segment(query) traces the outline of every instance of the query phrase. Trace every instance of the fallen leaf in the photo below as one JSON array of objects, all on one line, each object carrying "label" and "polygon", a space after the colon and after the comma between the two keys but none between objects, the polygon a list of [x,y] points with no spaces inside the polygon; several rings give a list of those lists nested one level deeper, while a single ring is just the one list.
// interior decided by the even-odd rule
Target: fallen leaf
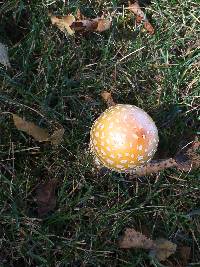
[{"label": "fallen leaf", "polygon": [[124,249],[135,248],[140,248],[144,249],[149,250],[149,254],[151,257],[155,257],[160,261],[164,261],[171,255],[176,252],[176,244],[173,243],[165,239],[159,239],[155,240],[155,241],[147,237],[141,233],[136,231],[132,228],[127,228],[123,236],[119,242],[119,247]]},{"label": "fallen leaf", "polygon": [[153,34],[154,34],[155,31],[153,27],[146,17],[143,11],[142,11],[140,6],[137,0],[134,3],[128,2],[129,5],[127,9],[131,11],[136,17],[136,21],[139,25],[142,22],[144,22],[144,27],[147,31],[148,33]]},{"label": "fallen leaf", "polygon": [[72,35],[76,32],[82,32],[86,31],[93,32],[102,32],[109,29],[111,25],[111,20],[102,18],[88,19],[83,16],[80,12],[80,10],[77,10],[76,19],[73,15],[59,16],[50,15],[50,17],[52,24],[57,26],[61,31],[66,32],[70,35]]},{"label": "fallen leaf", "polygon": [[107,19],[98,18],[100,19],[96,19],[98,23],[96,31],[98,32],[102,32],[109,29],[111,26],[111,21]]},{"label": "fallen leaf", "polygon": [[76,12],[76,19],[79,20],[83,20],[87,18],[81,13],[81,12],[79,8],[78,8]]},{"label": "fallen leaf", "polygon": [[154,241],[148,238],[144,235],[139,232],[138,232],[131,228],[127,228],[125,231],[124,235],[120,241],[119,243],[119,247],[122,248],[136,248],[151,249],[155,247],[155,245]]},{"label": "fallen leaf", "polygon": [[40,184],[36,191],[36,202],[38,206],[37,210],[40,217],[42,217],[48,214],[48,212],[54,210],[54,209],[56,205],[56,197],[55,192],[57,184],[57,180],[53,179],[41,185]]},{"label": "fallen leaf", "polygon": [[108,107],[110,107],[116,105],[116,104],[113,99],[111,93],[107,92],[108,91],[103,91],[101,94],[101,96]]},{"label": "fallen leaf", "polygon": [[64,128],[60,128],[60,129],[54,131],[52,135],[51,135],[49,139],[52,144],[54,145],[58,145],[62,142],[63,136],[65,131]]},{"label": "fallen leaf", "polygon": [[49,18],[51,18],[51,21],[53,25],[55,24],[61,31],[65,32],[65,29],[69,35],[73,35],[74,33],[74,29],[73,31],[71,27],[72,25],[75,21],[75,17],[73,15],[61,16],[53,16],[53,15]]},{"label": "fallen leaf", "polygon": [[140,6],[137,0],[133,3],[132,4],[129,0],[128,5],[129,5],[128,8],[130,11],[136,15],[136,20],[137,18],[138,16],[139,18],[138,17],[140,23],[145,17],[145,15],[143,11],[142,11]]},{"label": "fallen leaf", "polygon": [[18,130],[26,132],[27,134],[31,136],[37,141],[41,142],[48,141],[49,139],[49,134],[47,130],[43,128],[38,127],[38,126],[31,122],[29,122],[23,119],[15,114],[12,114],[14,123]]},{"label": "fallen leaf", "polygon": [[12,114],[13,120],[14,123],[18,130],[22,131],[33,137],[36,141],[41,142],[51,142],[52,145],[57,145],[61,143],[64,133],[64,128],[61,128],[54,131],[52,135],[50,135],[47,129],[39,127],[32,122],[29,122],[15,114]]},{"label": "fallen leaf", "polygon": [[156,244],[155,248],[151,249],[149,254],[152,256],[156,257],[159,261],[164,261],[170,256],[176,252],[177,245],[165,239],[160,238],[162,239],[159,239],[155,240],[155,244]]},{"label": "fallen leaf", "polygon": [[8,56],[8,49],[4,44],[0,43],[0,63],[5,66],[7,67],[11,67]]},{"label": "fallen leaf", "polygon": [[181,260],[181,262],[183,267],[186,267],[190,258],[191,251],[191,247],[186,246],[182,246],[181,248],[180,246],[179,253]]},{"label": "fallen leaf", "polygon": [[147,31],[148,32],[153,35],[155,31],[153,27],[149,21],[145,21],[144,23],[144,27]]}]

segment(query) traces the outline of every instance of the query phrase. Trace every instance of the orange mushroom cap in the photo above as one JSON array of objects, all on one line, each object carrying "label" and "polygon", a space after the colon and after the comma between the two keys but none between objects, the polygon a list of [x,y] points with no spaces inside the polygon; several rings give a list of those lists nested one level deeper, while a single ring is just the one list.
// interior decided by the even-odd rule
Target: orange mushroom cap
[{"label": "orange mushroom cap", "polygon": [[159,140],[157,127],[151,117],[144,111],[136,106],[124,104],[118,104],[109,108],[104,112],[100,116],[94,123],[91,129],[90,136],[90,145],[92,152],[100,163],[108,168],[118,171],[127,171],[142,165],[150,161],[156,152]]}]

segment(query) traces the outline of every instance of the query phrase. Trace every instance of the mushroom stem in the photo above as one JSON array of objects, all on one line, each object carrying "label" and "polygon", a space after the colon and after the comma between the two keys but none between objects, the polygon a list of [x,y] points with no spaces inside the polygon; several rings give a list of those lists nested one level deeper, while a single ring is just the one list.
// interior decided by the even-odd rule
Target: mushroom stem
[{"label": "mushroom stem", "polygon": [[131,175],[131,177],[145,176],[150,174],[159,172],[160,171],[168,168],[177,167],[178,165],[174,158],[168,158],[170,159],[166,159],[160,160],[158,161],[154,160],[140,167],[135,168],[137,169],[132,169],[127,172],[127,173]]},{"label": "mushroom stem", "polygon": [[[195,140],[191,143],[191,147],[185,149],[185,152],[183,149],[182,153],[178,153],[175,157],[176,158],[171,158],[159,160],[153,160],[146,164],[136,168],[125,171],[125,173],[129,176],[129,180],[137,177],[149,175],[163,170],[169,168],[175,168],[181,171],[187,172],[191,170],[192,169],[196,169],[200,168],[200,155],[198,151],[200,147],[200,143],[196,137]],[[98,171],[103,173],[110,172],[107,168],[99,166],[99,170]]]}]

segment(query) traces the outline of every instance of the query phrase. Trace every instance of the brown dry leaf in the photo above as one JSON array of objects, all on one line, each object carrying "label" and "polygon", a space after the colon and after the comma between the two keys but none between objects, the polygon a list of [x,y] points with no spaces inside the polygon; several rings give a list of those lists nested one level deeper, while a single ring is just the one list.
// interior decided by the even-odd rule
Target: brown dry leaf
[{"label": "brown dry leaf", "polygon": [[147,31],[148,32],[153,35],[155,32],[154,28],[153,27],[149,21],[145,21],[144,23],[144,27]]},{"label": "brown dry leaf", "polygon": [[144,235],[139,232],[138,232],[131,228],[127,228],[122,238],[119,243],[119,247],[122,248],[126,248],[124,249],[131,248],[136,248],[151,249],[155,248],[155,244],[154,241],[148,238]]},{"label": "brown dry leaf", "polygon": [[16,114],[12,114],[14,123],[18,130],[26,132],[27,134],[31,136],[37,141],[41,142],[48,141],[49,139],[49,134],[47,130],[48,129],[41,128],[34,124],[35,123],[29,122],[23,119],[17,115]]},{"label": "brown dry leaf", "polygon": [[74,33],[74,29],[73,31],[71,27],[72,25],[75,21],[75,17],[73,15],[61,16],[57,16],[51,15],[50,17],[52,24],[57,26],[61,31],[65,32],[65,29],[69,35],[73,35]]},{"label": "brown dry leaf", "polygon": [[186,246],[182,246],[179,250],[180,258],[181,258],[181,262],[183,267],[187,266],[188,262],[190,258],[191,251],[191,247]]},{"label": "brown dry leaf", "polygon": [[143,11],[142,11],[140,6],[137,0],[134,3],[128,2],[129,5],[127,9],[131,11],[136,17],[136,21],[139,25],[143,20],[144,22],[144,27],[147,31],[148,33],[153,34],[154,34],[155,31],[153,27],[146,17]]},{"label": "brown dry leaf", "polygon": [[164,261],[170,256],[176,252],[177,245],[165,239],[161,239],[163,238],[155,240],[155,244],[156,244],[155,248],[151,249],[150,251],[150,255],[155,257],[160,261]]},{"label": "brown dry leaf", "polygon": [[23,131],[34,138],[36,141],[41,142],[46,142],[50,141],[52,145],[57,145],[61,143],[64,133],[64,129],[63,127],[59,129],[54,131],[52,135],[49,134],[48,130],[44,128],[40,128],[40,127],[31,122],[29,122],[15,114],[12,114],[13,117],[13,121],[18,130]]},{"label": "brown dry leaf", "polygon": [[128,2],[128,6],[129,5],[127,9],[129,9],[135,16],[136,14],[136,20],[138,16],[139,18],[138,17],[139,21],[143,20],[145,17],[145,15],[143,11],[142,11],[140,6],[137,0],[133,3],[132,4],[129,0]]},{"label": "brown dry leaf", "polygon": [[83,16],[80,11],[81,10],[77,10],[76,19],[73,15],[61,16],[57,16],[51,15],[50,17],[52,24],[57,26],[61,31],[65,32],[65,31],[70,35],[72,35],[76,32],[82,32],[86,31],[93,32],[102,32],[109,29],[111,25],[111,20],[102,18],[88,19]]},{"label": "brown dry leaf", "polygon": [[98,25],[96,31],[98,32],[102,32],[109,29],[111,26],[111,20],[100,18],[98,19],[96,19],[98,23]]},{"label": "brown dry leaf", "polygon": [[48,214],[48,212],[54,210],[54,209],[56,205],[56,197],[55,192],[57,184],[57,180],[53,179],[41,185],[40,184],[36,191],[36,202],[38,206],[37,210],[40,217],[42,217]]},{"label": "brown dry leaf", "polygon": [[58,145],[62,142],[64,133],[65,132],[64,128],[60,128],[60,129],[54,131],[52,135],[51,135],[49,139],[53,145]]},{"label": "brown dry leaf", "polygon": [[116,105],[116,104],[113,99],[111,93],[107,92],[108,91],[103,91],[101,94],[101,96],[108,107],[110,107]]},{"label": "brown dry leaf", "polygon": [[165,239],[159,239],[155,240],[155,241],[148,238],[144,235],[142,233],[138,232],[131,228],[127,228],[122,238],[119,243],[119,247],[122,248],[126,249],[131,248],[141,248],[145,249],[150,250],[149,254],[154,257],[155,257],[160,261],[164,261],[171,255],[176,252],[176,244],[173,243]]},{"label": "brown dry leaf", "polygon": [[77,20],[83,20],[87,18],[81,13],[81,12],[79,8],[78,8],[76,12],[76,16],[75,16]]}]

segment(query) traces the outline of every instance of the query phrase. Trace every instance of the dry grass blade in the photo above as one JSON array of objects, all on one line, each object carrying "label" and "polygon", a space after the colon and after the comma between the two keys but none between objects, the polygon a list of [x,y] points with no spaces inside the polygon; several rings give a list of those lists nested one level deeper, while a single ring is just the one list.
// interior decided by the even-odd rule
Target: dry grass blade
[{"label": "dry grass blade", "polygon": [[122,248],[128,249],[129,248],[139,248],[148,249],[152,249],[156,246],[155,245],[154,241],[148,238],[144,235],[142,233],[138,232],[131,228],[127,228],[122,238],[119,243],[119,247]]},{"label": "dry grass blade", "polygon": [[38,126],[31,122],[29,122],[23,119],[17,115],[16,114],[12,114],[14,123],[18,130],[26,132],[29,135],[33,137],[36,141],[41,142],[48,141],[49,139],[49,134],[47,130],[43,128],[38,127]]},{"label": "dry grass blade", "polygon": [[101,97],[102,97],[104,102],[105,102],[108,107],[110,107],[116,105],[116,104],[113,99],[111,93],[107,92],[108,91],[104,91],[101,93]]},{"label": "dry grass blade", "polygon": [[11,67],[8,55],[8,49],[4,44],[0,43],[0,63],[5,66],[7,67]]},{"label": "dry grass blade", "polygon": [[47,215],[49,211],[51,211],[55,208],[56,204],[56,197],[55,192],[57,184],[57,180],[53,179],[41,185],[37,188],[36,193],[36,202],[38,206],[37,210],[40,217]]}]

